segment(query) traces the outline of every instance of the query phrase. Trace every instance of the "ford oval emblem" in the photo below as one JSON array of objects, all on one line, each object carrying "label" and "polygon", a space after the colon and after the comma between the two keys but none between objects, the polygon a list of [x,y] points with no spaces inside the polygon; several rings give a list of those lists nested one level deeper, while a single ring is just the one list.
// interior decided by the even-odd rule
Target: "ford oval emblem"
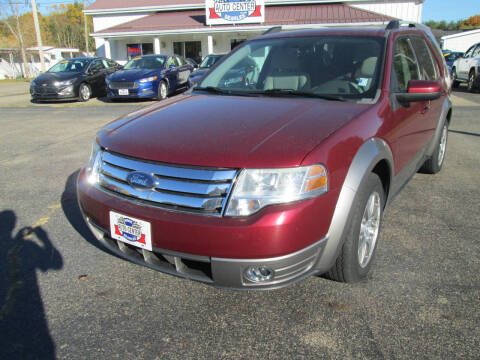
[{"label": "ford oval emblem", "polygon": [[155,178],[151,175],[143,172],[131,172],[133,173],[129,173],[126,180],[132,187],[138,190],[150,190],[156,186],[156,182]]}]

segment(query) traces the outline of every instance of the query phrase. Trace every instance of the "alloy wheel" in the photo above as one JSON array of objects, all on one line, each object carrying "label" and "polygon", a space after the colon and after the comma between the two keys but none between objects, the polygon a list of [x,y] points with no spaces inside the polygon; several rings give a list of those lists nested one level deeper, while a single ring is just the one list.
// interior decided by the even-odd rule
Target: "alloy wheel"
[{"label": "alloy wheel", "polygon": [[381,202],[379,192],[374,191],[370,196],[365,207],[360,227],[360,231],[358,245],[358,261],[361,268],[365,268],[371,260],[379,232],[381,211]]}]

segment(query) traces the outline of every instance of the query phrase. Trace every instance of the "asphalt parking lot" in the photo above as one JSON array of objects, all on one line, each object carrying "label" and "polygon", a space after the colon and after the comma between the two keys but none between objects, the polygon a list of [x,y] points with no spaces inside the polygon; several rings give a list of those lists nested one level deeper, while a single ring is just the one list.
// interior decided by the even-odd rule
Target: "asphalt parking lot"
[{"label": "asphalt parking lot", "polygon": [[480,340],[480,194],[478,177],[480,166],[480,94],[469,94],[462,88],[453,93],[454,111],[444,168],[437,176],[417,174],[387,210],[373,270],[366,282],[350,285],[335,283],[319,277],[313,277],[287,288],[265,292],[244,292],[220,290],[196,282],[180,279],[129,263],[110,254],[88,232],[80,217],[75,194],[76,175],[87,159],[95,134],[103,125],[121,115],[150,103],[110,103],[97,98],[85,103],[31,104],[24,83],[0,83],[0,359],[7,359],[340,359],[479,359]]}]

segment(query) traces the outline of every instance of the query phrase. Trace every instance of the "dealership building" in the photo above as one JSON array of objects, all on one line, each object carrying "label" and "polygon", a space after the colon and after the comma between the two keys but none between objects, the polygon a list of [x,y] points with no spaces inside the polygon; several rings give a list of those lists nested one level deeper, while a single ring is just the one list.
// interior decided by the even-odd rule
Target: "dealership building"
[{"label": "dealership building", "polygon": [[150,54],[177,54],[198,60],[209,54],[218,54],[227,53],[241,42],[261,34],[270,28],[280,26],[286,30],[331,26],[372,25],[384,24],[394,19],[399,19],[412,22],[421,22],[423,0],[349,0],[339,1],[319,0],[315,1],[301,0],[138,0],[98,0],[85,9],[85,13],[93,18],[94,29],[92,35],[95,39],[97,55],[111,58],[122,63],[135,56]]}]

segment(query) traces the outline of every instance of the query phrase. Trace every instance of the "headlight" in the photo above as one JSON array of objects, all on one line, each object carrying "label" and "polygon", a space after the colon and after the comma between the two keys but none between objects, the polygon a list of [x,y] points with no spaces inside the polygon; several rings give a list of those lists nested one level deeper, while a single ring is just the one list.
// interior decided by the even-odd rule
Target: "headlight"
[{"label": "headlight", "polygon": [[89,159],[86,167],[87,179],[89,183],[93,185],[99,182],[99,169],[101,164],[102,156],[102,152],[100,147],[96,141],[94,141]]},{"label": "headlight", "polygon": [[144,78],[139,80],[137,80],[141,83],[145,83],[155,81],[157,78],[157,76],[151,76],[153,77]]},{"label": "headlight", "polygon": [[311,198],[328,192],[328,178],[326,168],[321,165],[314,165],[312,166],[300,167],[281,169],[246,169],[241,172],[236,183],[227,208],[226,216],[247,216],[252,214],[269,205],[286,203]]},{"label": "headlight", "polygon": [[69,79],[71,80],[59,81],[55,82],[54,85],[55,86],[57,87],[71,85],[75,83],[76,81],[76,79]]}]

